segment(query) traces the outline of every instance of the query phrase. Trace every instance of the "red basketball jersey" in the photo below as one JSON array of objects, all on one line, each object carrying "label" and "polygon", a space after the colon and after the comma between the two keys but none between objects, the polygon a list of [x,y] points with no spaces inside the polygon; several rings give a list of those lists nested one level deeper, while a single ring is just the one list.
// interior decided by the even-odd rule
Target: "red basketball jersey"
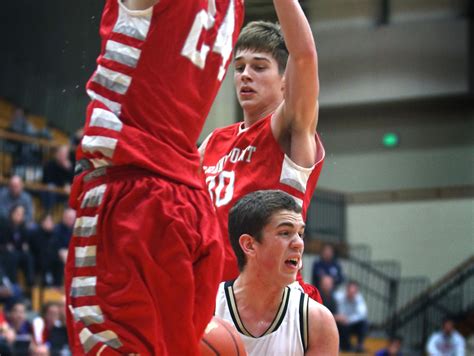
[{"label": "red basketball jersey", "polygon": [[103,14],[100,31],[102,43],[97,69],[87,84],[87,92],[92,101],[88,107],[85,134],[78,151],[78,159],[88,158],[95,168],[113,165],[131,165],[140,167],[189,186],[202,186],[196,142],[231,58],[231,53],[243,20],[243,0],[160,0],[155,6],[143,11],[130,11],[118,0],[107,0]]},{"label": "red basketball jersey", "polygon": [[302,208],[303,218],[306,219],[306,212],[319,177],[324,159],[325,152],[317,134],[315,138],[317,145],[317,156],[315,165],[311,168],[303,168],[294,163],[282,150],[273,135],[271,128],[271,115],[253,124],[248,129],[243,129],[243,123],[234,124],[214,131],[210,137],[203,158],[203,168],[211,198],[215,205],[225,242],[226,258],[223,280],[229,280],[238,277],[237,262],[228,238],[227,224],[229,210],[240,198],[253,191],[269,189],[278,189],[291,194]]}]

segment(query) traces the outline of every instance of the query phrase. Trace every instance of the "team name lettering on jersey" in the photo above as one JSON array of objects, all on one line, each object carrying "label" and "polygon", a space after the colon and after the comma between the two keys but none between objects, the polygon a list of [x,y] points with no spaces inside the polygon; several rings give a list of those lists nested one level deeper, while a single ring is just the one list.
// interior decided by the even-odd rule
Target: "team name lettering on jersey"
[{"label": "team name lettering on jersey", "polygon": [[256,151],[256,147],[251,145],[243,149],[235,147],[227,154],[219,159],[216,165],[212,166],[203,166],[203,169],[206,174],[216,174],[222,171],[225,164],[229,161],[233,163],[241,162],[250,163],[254,152]]}]

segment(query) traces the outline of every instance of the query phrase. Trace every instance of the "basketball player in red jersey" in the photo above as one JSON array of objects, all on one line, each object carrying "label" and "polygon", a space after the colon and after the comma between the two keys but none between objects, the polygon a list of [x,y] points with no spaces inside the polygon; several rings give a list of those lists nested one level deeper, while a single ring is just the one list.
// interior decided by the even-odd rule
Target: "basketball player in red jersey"
[{"label": "basketball player in red jersey", "polygon": [[222,245],[213,208],[202,177],[196,143],[206,117],[225,73],[242,21],[244,0],[106,0],[100,28],[102,43],[97,69],[87,84],[87,91],[91,99],[87,112],[84,136],[77,152],[78,168],[71,195],[71,204],[78,212],[66,267],[66,287],[70,344],[74,355],[92,354],[195,355],[199,353],[198,342],[214,311],[215,296],[221,275]]},{"label": "basketball player in red jersey", "polygon": [[[293,0],[274,0],[274,4],[281,27],[281,32],[278,25],[266,22],[253,22],[244,27],[234,50],[234,79],[237,96],[244,113],[244,121],[216,130],[208,136],[200,148],[203,166],[209,191],[218,213],[223,235],[227,237],[227,222],[229,209],[243,196],[253,191],[267,189],[280,189],[292,195],[301,206],[304,218],[319,176],[324,158],[324,149],[317,135],[319,81],[316,49],[310,26],[298,2]],[[228,238],[224,238],[226,253],[223,280],[235,279],[238,275],[237,263]],[[298,273],[298,278],[304,290],[314,299],[321,302],[319,293],[315,287],[304,283]]]}]

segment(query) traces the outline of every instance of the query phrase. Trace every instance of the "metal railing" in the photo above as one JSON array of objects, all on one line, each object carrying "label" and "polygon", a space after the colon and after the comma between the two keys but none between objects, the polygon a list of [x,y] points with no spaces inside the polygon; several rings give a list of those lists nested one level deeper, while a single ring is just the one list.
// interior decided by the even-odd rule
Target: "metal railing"
[{"label": "metal railing", "polygon": [[[394,314],[386,321],[394,326],[394,331],[403,336],[406,345],[419,350],[423,349],[425,343],[430,334],[440,328],[443,317],[449,316],[461,321],[470,313],[474,313],[474,256],[471,256],[439,281],[421,293]],[[471,330],[474,330],[474,325],[470,325]]]},{"label": "metal railing", "polygon": [[328,242],[335,244],[346,243],[346,221],[345,212],[346,204],[344,194],[326,190],[317,189],[314,194],[307,212],[307,220],[306,233],[311,238],[316,238],[321,241]]},{"label": "metal railing", "polygon": [[54,152],[62,144],[50,140],[32,137],[15,133],[0,128],[0,177],[6,177],[14,174],[22,177],[25,182],[30,183],[41,182],[42,176],[42,167],[45,162],[52,157]]}]

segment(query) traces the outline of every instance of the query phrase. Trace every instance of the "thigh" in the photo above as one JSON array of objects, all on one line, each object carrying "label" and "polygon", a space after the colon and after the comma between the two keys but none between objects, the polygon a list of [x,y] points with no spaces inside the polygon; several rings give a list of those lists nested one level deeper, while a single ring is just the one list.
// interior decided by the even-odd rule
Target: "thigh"
[{"label": "thigh", "polygon": [[[216,249],[213,244],[202,238],[207,222],[202,212],[208,210],[194,190],[155,179],[140,179],[108,183],[98,207],[87,206],[79,210],[68,259],[68,301],[71,309],[69,324],[73,325],[74,351],[94,353],[99,350],[110,352],[170,355],[191,355],[197,353],[198,338],[205,326],[196,326],[195,304],[197,300],[213,305],[215,296],[205,295],[196,285],[195,270],[205,265],[209,268],[209,264],[203,262],[209,260],[208,251]],[[213,314],[197,317],[200,324],[206,323]]]}]

